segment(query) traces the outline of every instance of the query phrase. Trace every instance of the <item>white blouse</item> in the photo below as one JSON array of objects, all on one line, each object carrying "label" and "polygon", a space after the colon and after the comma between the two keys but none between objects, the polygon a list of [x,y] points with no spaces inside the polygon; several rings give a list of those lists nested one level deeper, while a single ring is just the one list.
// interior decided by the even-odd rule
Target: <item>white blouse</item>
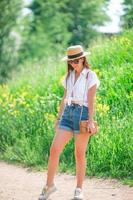
[{"label": "white blouse", "polygon": [[[80,74],[77,80],[74,85],[75,75],[75,70],[71,71],[69,77],[67,79],[67,84],[66,81],[67,74],[62,82],[62,86],[63,85],[66,90],[67,88],[67,95],[66,93],[65,104],[66,102],[69,106],[71,104],[71,100],[72,101],[79,103],[81,105],[87,106],[88,108],[88,100],[89,102],[88,96],[87,94],[89,89],[96,84],[97,89],[98,88],[100,84],[100,82],[95,72],[87,68],[84,68]],[[88,77],[87,79],[86,77],[88,72],[89,72]]]}]

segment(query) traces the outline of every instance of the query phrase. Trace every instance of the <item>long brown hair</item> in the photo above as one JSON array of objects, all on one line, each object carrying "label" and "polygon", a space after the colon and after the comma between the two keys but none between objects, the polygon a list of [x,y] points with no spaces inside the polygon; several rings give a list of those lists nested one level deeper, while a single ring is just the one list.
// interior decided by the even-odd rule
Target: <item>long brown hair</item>
[{"label": "long brown hair", "polygon": [[[67,63],[67,71],[66,82],[67,84],[67,80],[70,74],[70,72],[74,70],[74,69],[68,61]],[[90,69],[90,65],[87,60],[86,57],[82,57],[84,58],[83,67],[84,65],[83,69],[84,68]]]}]

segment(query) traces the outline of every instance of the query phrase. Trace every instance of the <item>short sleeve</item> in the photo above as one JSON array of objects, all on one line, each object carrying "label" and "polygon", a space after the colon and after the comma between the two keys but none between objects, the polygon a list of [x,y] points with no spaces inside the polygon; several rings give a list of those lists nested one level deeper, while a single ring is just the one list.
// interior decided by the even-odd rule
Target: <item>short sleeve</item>
[{"label": "short sleeve", "polygon": [[62,80],[61,82],[64,88],[66,89],[66,75],[65,75]]},{"label": "short sleeve", "polygon": [[88,79],[88,89],[89,89],[96,84],[96,88],[98,88],[100,86],[100,82],[95,72],[93,71],[92,70],[89,74]]}]

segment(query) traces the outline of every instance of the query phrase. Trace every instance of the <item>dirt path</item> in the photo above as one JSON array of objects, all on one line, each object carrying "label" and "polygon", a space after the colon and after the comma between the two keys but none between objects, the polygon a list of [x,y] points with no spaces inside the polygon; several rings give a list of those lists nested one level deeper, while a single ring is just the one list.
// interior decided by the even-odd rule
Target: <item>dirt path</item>
[{"label": "dirt path", "polygon": [[[0,162],[0,200],[37,200],[40,192],[44,183],[44,180],[46,180],[46,171],[45,173],[41,172],[34,172],[30,170],[27,168],[23,168],[19,166],[10,165],[4,162]],[[84,184],[84,196],[85,196],[84,200],[133,200],[133,187],[126,186],[115,180],[110,180],[91,178],[93,179],[86,178]],[[57,184],[58,189],[55,193],[51,195],[50,200],[72,200],[74,188],[75,188],[76,180],[74,176],[72,176],[65,174],[58,174],[55,178],[56,186]]]}]

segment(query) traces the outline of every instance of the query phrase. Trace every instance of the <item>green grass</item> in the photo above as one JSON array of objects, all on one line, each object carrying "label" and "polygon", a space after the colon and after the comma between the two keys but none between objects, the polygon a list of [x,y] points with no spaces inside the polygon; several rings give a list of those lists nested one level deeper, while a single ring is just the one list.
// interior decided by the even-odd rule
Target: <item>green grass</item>
[{"label": "green grass", "polygon": [[[87,175],[94,176],[114,177],[122,180],[127,184],[132,185],[133,177],[133,123],[133,115],[132,111],[133,105],[133,55],[133,31],[127,31],[122,35],[100,42],[95,43],[90,47],[91,55],[88,59],[93,70],[95,70],[101,82],[101,85],[97,92],[96,115],[95,117],[100,126],[100,133],[92,138],[89,143],[86,154],[87,162]],[[47,167],[50,146],[54,135],[54,123],[58,108],[59,103],[63,94],[63,88],[61,84],[62,77],[66,71],[66,67],[65,64],[59,61],[60,57],[58,58],[49,58],[43,62],[31,64],[32,63],[27,62],[20,72],[14,72],[12,81],[9,81],[8,84],[0,87],[0,117],[1,159],[16,163],[17,162],[22,163],[27,166],[35,167],[39,169]],[[65,148],[60,157],[60,171],[67,171],[75,174],[75,163],[73,151],[74,147],[73,139]]]}]

